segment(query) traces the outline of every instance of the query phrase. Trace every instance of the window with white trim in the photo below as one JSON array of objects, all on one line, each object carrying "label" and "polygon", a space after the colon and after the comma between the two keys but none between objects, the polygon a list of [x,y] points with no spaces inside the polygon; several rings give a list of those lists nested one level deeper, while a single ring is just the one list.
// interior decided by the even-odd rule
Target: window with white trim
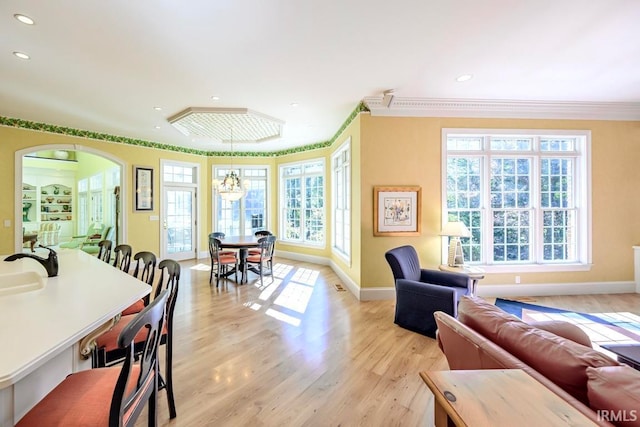
[{"label": "window with white trim", "polygon": [[351,194],[350,138],[334,153],[332,160],[333,196],[334,215],[333,216],[333,249],[340,254],[350,260],[351,234]]},{"label": "window with white trim", "polygon": [[301,163],[289,164],[280,166],[280,179],[281,235],[281,240],[293,243],[307,244],[316,246],[324,244],[325,240],[324,180],[324,160],[320,159]]},{"label": "window with white trim", "polygon": [[445,221],[462,221],[470,229],[471,237],[461,239],[466,263],[492,266],[539,265],[558,266],[590,263],[591,243],[589,222],[590,212],[590,133],[586,131],[539,131],[443,129],[443,204]]},{"label": "window with white trim", "polygon": [[[213,218],[213,230],[223,232],[228,236],[252,236],[256,231],[269,228],[267,215],[268,209],[268,167],[253,166],[249,167],[233,167],[239,175],[247,194],[239,200],[235,201],[224,200],[220,195],[214,192],[215,206]],[[213,171],[214,179],[221,181],[230,170],[228,167],[215,167]]]}]

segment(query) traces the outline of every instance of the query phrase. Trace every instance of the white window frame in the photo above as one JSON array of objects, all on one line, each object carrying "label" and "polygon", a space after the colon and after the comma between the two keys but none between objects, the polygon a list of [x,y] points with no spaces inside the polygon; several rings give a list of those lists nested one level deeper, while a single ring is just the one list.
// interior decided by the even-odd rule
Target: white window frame
[{"label": "white window frame", "polygon": [[[326,232],[327,218],[326,213],[327,205],[323,202],[322,217],[324,231],[322,241],[318,242],[306,240],[304,237],[306,235],[305,230],[305,217],[304,200],[301,210],[301,239],[295,239],[287,238],[286,233],[286,219],[285,180],[294,177],[290,175],[284,176],[285,170],[296,167],[300,167],[303,171],[299,175],[295,176],[301,178],[301,191],[303,195],[305,191],[305,185],[304,178],[312,176],[322,176],[322,182],[323,199],[326,199],[326,163],[324,158],[316,158],[302,161],[283,164],[279,165],[279,185],[280,189],[279,193],[280,231],[280,235],[278,239],[289,244],[318,248],[325,248],[327,239]],[[322,171],[320,174],[316,173],[308,174],[304,172],[305,166],[311,164],[320,163]]]},{"label": "white window frame", "polygon": [[[481,233],[485,236],[482,240],[483,263],[479,264],[487,273],[528,272],[584,271],[590,270],[592,261],[591,156],[591,132],[587,130],[557,130],[535,129],[531,130],[515,129],[468,129],[442,128],[442,225],[446,224],[448,215],[447,204],[447,160],[449,156],[461,157],[468,156],[481,157],[484,165],[481,171],[482,179]],[[492,224],[489,217],[490,173],[489,160],[492,153],[506,156],[517,155],[525,155],[532,158],[537,166],[542,156],[550,153],[541,152],[535,143],[533,149],[528,151],[491,151],[488,142],[490,136],[512,136],[533,137],[536,142],[538,137],[557,136],[567,137],[572,136],[578,137],[579,142],[574,153],[576,169],[573,182],[577,208],[576,221],[576,228],[578,236],[576,262],[544,262],[541,256],[542,242],[534,238],[532,248],[534,263],[497,263],[492,261],[493,257],[486,256],[494,249],[491,242]],[[479,150],[461,151],[448,151],[447,141],[450,136],[482,136],[482,146]],[[532,202],[534,212],[542,210],[539,205],[540,186],[535,181],[540,179],[536,171],[534,175]],[[442,237],[442,259],[445,264],[448,256],[448,238]],[[542,226],[542,216],[536,214],[532,220],[532,228],[539,231]]]},{"label": "white window frame", "polygon": [[[265,210],[262,229],[271,230],[270,222],[271,200],[271,167],[268,165],[253,165],[233,166],[229,164],[218,164],[212,166],[212,181],[219,180],[219,172],[232,169],[236,171],[244,184],[245,179],[257,180],[257,177],[245,177],[245,171],[256,170],[261,170],[265,171]],[[220,196],[215,190],[213,184],[211,187],[211,196],[213,201],[212,224],[212,231],[225,231],[218,226],[218,219],[217,212],[221,207],[222,201]],[[243,220],[240,221],[240,229],[239,233],[242,235],[248,235],[245,226],[246,223],[245,196],[238,201]]]},{"label": "white window frame", "polygon": [[[352,169],[351,164],[351,139],[350,137],[333,153],[331,165],[333,205],[332,227],[333,231],[332,236],[332,251],[350,264],[351,259],[351,173]],[[339,209],[340,205],[344,208]]]}]

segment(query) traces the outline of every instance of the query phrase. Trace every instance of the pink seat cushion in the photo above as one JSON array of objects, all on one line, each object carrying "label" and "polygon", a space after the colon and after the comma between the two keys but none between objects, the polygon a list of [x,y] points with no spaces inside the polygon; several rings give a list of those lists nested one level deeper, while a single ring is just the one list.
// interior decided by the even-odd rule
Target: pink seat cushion
[{"label": "pink seat cushion", "polygon": [[259,253],[256,255],[250,255],[247,257],[247,261],[253,263],[260,263],[261,258]]},{"label": "pink seat cushion", "polygon": [[[122,316],[121,318],[112,329],[101,335],[96,340],[97,348],[103,348],[107,352],[118,350],[117,339],[120,333],[136,316],[135,314],[130,315]],[[134,340],[137,343],[142,342],[146,339],[147,329],[144,328],[139,331]],[[163,335],[167,333],[167,325],[166,322],[163,328]]]},{"label": "pink seat cushion", "polygon": [[222,256],[222,254],[219,258],[219,262],[222,264],[235,264],[237,261],[237,257],[236,259],[235,255],[231,256]]},{"label": "pink seat cushion", "polygon": [[121,370],[121,366],[112,368],[100,368],[83,371],[70,375],[33,408],[16,425],[20,427],[86,426],[108,426],[109,412],[117,379]]},{"label": "pink seat cushion", "polygon": [[136,302],[124,310],[122,313],[123,316],[132,314],[136,314],[143,310],[145,306],[144,301],[141,299]]}]

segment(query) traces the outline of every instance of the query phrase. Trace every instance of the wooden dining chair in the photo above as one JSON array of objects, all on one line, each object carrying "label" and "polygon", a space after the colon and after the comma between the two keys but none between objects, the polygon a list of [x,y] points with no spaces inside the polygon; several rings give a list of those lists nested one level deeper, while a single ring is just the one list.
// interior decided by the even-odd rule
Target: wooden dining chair
[{"label": "wooden dining chair", "polygon": [[269,274],[273,275],[273,256],[275,245],[277,238],[273,235],[269,235],[258,239],[258,248],[260,252],[257,254],[249,254],[246,260],[247,268],[259,274],[261,286],[263,285],[263,278],[265,267],[269,269]]},{"label": "wooden dining chair", "polygon": [[[167,310],[165,327],[162,331],[160,345],[165,345],[165,364],[164,375],[160,375],[159,390],[166,389],[170,418],[175,418],[177,414],[174,397],[172,367],[173,341],[173,317],[179,288],[180,270],[180,265],[176,260],[166,259],[159,263],[160,275],[157,286],[157,292],[163,292],[169,289],[169,297],[167,303]],[[135,315],[123,315],[113,328],[96,338],[96,344],[93,349],[92,356],[92,367],[97,368],[112,366],[121,362],[126,356],[118,346],[116,341],[119,334],[135,317]],[[138,353],[144,350],[143,342],[141,337],[136,337],[134,347],[134,352]],[[154,296],[153,301],[159,296]]]},{"label": "wooden dining chair", "polygon": [[209,237],[209,249],[211,265],[209,283],[212,284],[214,273],[215,271],[216,281],[216,287],[218,287],[220,279],[223,275],[227,276],[229,266],[234,266],[235,270],[234,275],[237,284],[238,278],[238,258],[235,252],[230,253],[226,253],[221,250],[221,242],[219,238]]},{"label": "wooden dining chair", "polygon": [[[158,350],[161,339],[161,332],[165,326],[165,321],[170,292],[165,290],[147,307],[133,318],[119,333],[116,340],[117,347],[124,355],[124,363],[120,366],[85,370],[69,375],[37,404],[17,423],[17,427],[91,426],[128,427],[133,426],[146,405],[148,406],[148,426],[154,427],[157,423],[158,365]],[[143,351],[136,352],[135,348],[139,340],[142,344]]]},{"label": "wooden dining chair", "polygon": [[[133,276],[146,283],[152,287],[155,274],[156,260],[156,256],[151,252],[143,251],[135,254],[134,257],[136,264],[133,274]],[[122,315],[131,315],[140,312],[149,302],[149,296],[141,299],[135,303],[123,310]],[[158,291],[156,288],[156,294]]]},{"label": "wooden dining chair", "polygon": [[[259,238],[267,236],[274,234],[273,233],[267,230],[259,230],[254,233],[255,238]],[[256,255],[260,253],[260,248],[253,248],[248,250],[248,254],[251,255]]]},{"label": "wooden dining chair", "polygon": [[114,261],[113,266],[119,269],[124,272],[129,273],[130,266],[132,254],[132,247],[127,244],[119,244],[114,249]]},{"label": "wooden dining chair", "polygon": [[97,258],[107,263],[110,263],[111,259],[112,241],[110,240],[105,240],[107,239],[100,241],[98,244],[99,249],[98,251]]},{"label": "wooden dining chair", "polygon": [[[216,238],[222,240],[224,240],[225,236],[226,236],[224,232],[213,232],[209,234],[209,238]],[[225,249],[220,252],[220,254],[224,256],[227,255],[232,255],[237,256],[237,251],[233,250]]]}]

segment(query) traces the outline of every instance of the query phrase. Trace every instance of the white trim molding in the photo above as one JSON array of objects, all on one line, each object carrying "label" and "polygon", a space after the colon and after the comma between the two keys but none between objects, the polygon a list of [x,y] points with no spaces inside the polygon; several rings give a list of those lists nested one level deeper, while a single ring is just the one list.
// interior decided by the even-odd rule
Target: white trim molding
[{"label": "white trim molding", "polygon": [[640,103],[634,102],[589,102],[533,101],[466,99],[404,98],[394,96],[388,108],[384,106],[382,97],[366,97],[362,100],[369,109],[372,116],[421,117],[456,117],[556,119],[600,120],[640,120]]}]

